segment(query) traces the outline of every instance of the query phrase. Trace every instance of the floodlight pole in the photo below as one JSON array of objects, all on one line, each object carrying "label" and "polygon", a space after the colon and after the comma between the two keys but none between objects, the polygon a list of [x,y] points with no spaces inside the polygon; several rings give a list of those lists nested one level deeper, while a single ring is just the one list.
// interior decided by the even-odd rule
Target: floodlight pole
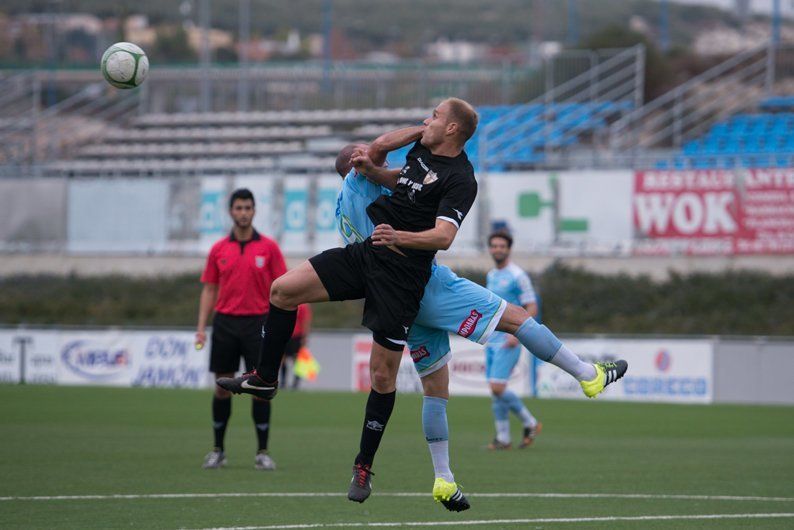
[{"label": "floodlight pole", "polygon": [[323,92],[327,93],[330,92],[331,82],[331,74],[332,52],[331,48],[332,26],[333,0],[323,0],[323,24],[322,28],[323,32]]},{"label": "floodlight pole", "polygon": [[660,0],[660,47],[663,52],[668,52],[670,47],[669,22],[669,4],[668,0]]},{"label": "floodlight pole", "polygon": [[250,40],[250,28],[251,6],[250,0],[240,0],[239,13],[239,20],[238,41],[239,45],[238,60],[240,75],[238,82],[238,99],[237,110],[240,112],[248,111],[249,107],[250,80],[249,77],[248,45]]},{"label": "floodlight pole", "polygon": [[567,5],[567,38],[568,44],[572,46],[577,44],[579,40],[579,23],[578,0],[568,0]]},{"label": "floodlight pole", "polygon": [[210,15],[210,0],[200,0],[199,14],[201,31],[201,35],[200,58],[202,73],[200,85],[200,104],[202,113],[210,111],[210,64],[211,58],[209,37]]}]

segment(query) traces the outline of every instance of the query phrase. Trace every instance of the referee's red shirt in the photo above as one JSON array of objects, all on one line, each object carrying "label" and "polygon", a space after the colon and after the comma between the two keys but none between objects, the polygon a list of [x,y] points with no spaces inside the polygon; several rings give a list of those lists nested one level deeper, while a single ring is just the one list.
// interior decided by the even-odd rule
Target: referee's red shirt
[{"label": "referee's red shirt", "polygon": [[252,239],[245,242],[236,241],[233,231],[228,237],[220,240],[213,245],[208,256],[206,266],[201,277],[201,282],[219,285],[218,299],[214,308],[216,312],[231,315],[262,315],[269,311],[269,295],[272,282],[287,271],[282,253],[276,242],[254,231]]}]

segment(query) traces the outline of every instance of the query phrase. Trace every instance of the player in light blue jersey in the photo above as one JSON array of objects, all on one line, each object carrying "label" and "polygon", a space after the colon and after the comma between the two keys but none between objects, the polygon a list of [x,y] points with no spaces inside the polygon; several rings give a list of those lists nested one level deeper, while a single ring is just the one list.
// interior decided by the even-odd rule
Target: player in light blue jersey
[{"label": "player in light blue jersey", "polygon": [[[484,345],[496,329],[513,335],[533,354],[561,368],[580,381],[585,394],[593,398],[608,385],[623,376],[626,370],[626,362],[592,364],[584,362],[568,349],[544,326],[538,324],[524,308],[507,302],[486,288],[459,277],[447,267],[435,263],[418,314],[407,340],[413,362],[422,381],[424,396],[422,417],[424,431],[435,470],[434,497],[450,510],[468,509],[469,505],[456,485],[449,466],[447,408],[449,378],[448,363],[451,357],[448,333],[454,333]],[[389,191],[364,176],[368,165],[384,165],[387,153],[415,141],[421,135],[422,125],[385,133],[370,144],[351,144],[341,150],[336,161],[336,170],[344,180],[337,201],[336,216],[339,230],[347,245],[370,237],[374,227],[365,212],[367,206],[381,194]],[[354,170],[351,157],[368,159],[366,164],[359,163]]]},{"label": "player in light blue jersey", "polygon": [[[486,375],[492,395],[492,408],[495,424],[496,436],[488,447],[493,450],[502,450],[511,448],[509,412],[514,413],[523,424],[523,436],[519,447],[524,448],[530,446],[543,426],[534,417],[516,394],[507,388],[510,375],[520,359],[522,347],[515,336],[496,331],[489,339],[486,348]],[[495,232],[488,237],[489,252],[494,260],[496,267],[487,273],[487,288],[508,302],[523,307],[531,317],[536,317],[538,310],[536,295],[529,277],[522,269],[510,261],[509,257],[513,242],[512,237],[506,232]]]}]

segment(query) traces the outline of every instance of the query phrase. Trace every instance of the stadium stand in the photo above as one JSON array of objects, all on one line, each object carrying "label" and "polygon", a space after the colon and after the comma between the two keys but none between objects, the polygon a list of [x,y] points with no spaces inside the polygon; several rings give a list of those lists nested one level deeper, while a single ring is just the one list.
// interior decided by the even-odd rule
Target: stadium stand
[{"label": "stadium stand", "polygon": [[794,97],[769,97],[759,104],[759,110],[778,110],[782,112],[763,112],[755,114],[740,113],[713,125],[706,134],[685,144],[680,153],[674,157],[672,161],[659,161],[656,168],[665,169],[678,169],[692,167],[700,169],[746,167],[790,167],[794,152]]},{"label": "stadium stand", "polygon": [[[419,123],[430,114],[431,109],[366,109],[357,110],[253,112],[249,113],[199,113],[142,115],[126,127],[112,131],[100,140],[77,149],[72,160],[54,162],[47,167],[49,174],[64,172],[71,175],[110,173],[129,175],[218,171],[272,170],[276,168],[289,172],[310,172],[332,167],[331,161],[340,148],[348,142],[369,141],[386,130]],[[574,146],[583,138],[605,128],[613,117],[630,108],[626,102],[590,102],[494,106],[480,106],[480,129],[502,120],[501,127],[512,132],[508,139],[499,138],[488,147],[506,165],[511,167],[528,166],[541,161],[549,145],[559,149]],[[468,153],[474,165],[478,162],[479,135],[469,142]],[[393,154],[389,160],[397,165],[404,158],[405,150]]]}]

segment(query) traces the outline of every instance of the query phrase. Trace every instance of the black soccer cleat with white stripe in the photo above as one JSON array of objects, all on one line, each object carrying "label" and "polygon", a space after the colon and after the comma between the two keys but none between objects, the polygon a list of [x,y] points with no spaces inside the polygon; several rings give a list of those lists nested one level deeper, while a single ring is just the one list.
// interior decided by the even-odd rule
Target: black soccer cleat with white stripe
[{"label": "black soccer cleat with white stripe", "polygon": [[586,396],[593,399],[609,385],[621,379],[625,374],[628,368],[627,361],[621,360],[612,362],[597,362],[593,364],[596,371],[596,377],[589,381],[581,381],[580,384]]},{"label": "black soccer cleat with white stripe", "polygon": [[441,504],[445,506],[446,509],[450,511],[459,512],[464,511],[470,508],[469,502],[463,494],[459,488],[454,495],[448,500],[440,500]]},{"label": "black soccer cleat with white stripe", "polygon": [[455,482],[450,482],[438,476],[435,480],[433,490],[433,496],[436,501],[441,503],[448,511],[460,512],[470,508],[470,504],[460,489]]},{"label": "black soccer cleat with white stripe", "polygon": [[243,374],[239,377],[223,378],[218,378],[215,383],[222,388],[235,394],[239,394],[243,393],[250,394],[265,400],[272,400],[276,395],[278,388],[278,382],[268,383],[261,379],[255,370]]}]

